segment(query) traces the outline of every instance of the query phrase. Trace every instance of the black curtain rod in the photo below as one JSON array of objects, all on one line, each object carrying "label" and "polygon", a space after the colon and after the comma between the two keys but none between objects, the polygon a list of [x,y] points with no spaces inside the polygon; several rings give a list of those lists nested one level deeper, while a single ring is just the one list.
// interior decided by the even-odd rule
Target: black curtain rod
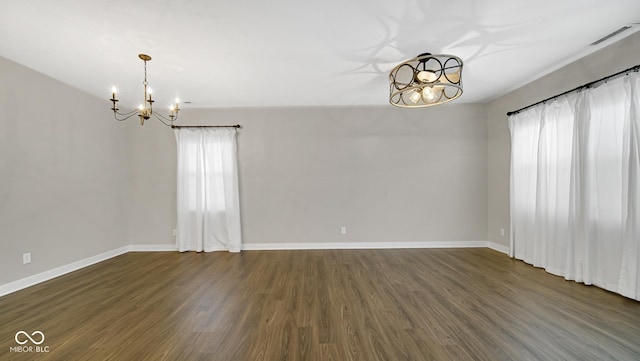
[{"label": "black curtain rod", "polygon": [[640,69],[640,64],[635,66],[611,75],[602,78],[592,82],[588,83],[554,96],[548,98],[514,111],[508,112],[506,116],[517,114],[525,110],[548,101],[567,94],[574,92],[579,91],[585,88],[589,88],[596,84],[619,76],[625,74],[632,72],[638,72]]},{"label": "black curtain rod", "polygon": [[171,128],[221,128],[228,127],[237,128],[241,128],[243,127],[239,124],[235,124],[237,125],[222,125],[202,126],[181,126],[171,125]]}]

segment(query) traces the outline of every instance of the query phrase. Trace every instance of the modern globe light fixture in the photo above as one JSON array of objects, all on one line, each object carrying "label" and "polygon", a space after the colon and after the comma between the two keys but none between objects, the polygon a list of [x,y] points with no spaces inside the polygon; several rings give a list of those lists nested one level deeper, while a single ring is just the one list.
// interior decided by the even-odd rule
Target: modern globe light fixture
[{"label": "modern globe light fixture", "polygon": [[445,103],[460,97],[463,91],[461,73],[462,73],[463,63],[461,59],[452,55],[446,55],[425,53],[405,61],[392,69],[389,76],[390,86],[389,100],[391,104],[400,107],[426,107]]},{"label": "modern globe light fixture", "polygon": [[152,91],[147,82],[147,62],[151,60],[151,56],[144,54],[139,54],[138,57],[144,61],[144,82],[143,80],[144,92],[143,103],[140,104],[138,108],[126,113],[120,113],[117,104],[118,100],[116,96],[117,92],[115,86],[112,89],[112,96],[110,100],[113,105],[111,109],[114,114],[114,118],[119,121],[123,121],[137,114],[139,116],[141,125],[144,125],[144,121],[153,116],[160,120],[164,125],[171,126],[178,117],[179,107],[179,99],[175,98],[175,103],[169,107],[169,116],[166,117],[153,112],[153,103],[155,102],[152,97]]}]

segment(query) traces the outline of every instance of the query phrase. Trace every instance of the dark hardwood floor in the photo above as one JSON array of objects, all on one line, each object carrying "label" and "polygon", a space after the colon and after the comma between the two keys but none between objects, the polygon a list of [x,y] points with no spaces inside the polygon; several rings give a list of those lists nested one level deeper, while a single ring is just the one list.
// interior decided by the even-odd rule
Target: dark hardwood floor
[{"label": "dark hardwood floor", "polygon": [[[0,360],[218,360],[222,361],[265,360],[338,361],[359,360],[640,360],[640,303],[600,289],[567,281],[488,249],[427,249],[411,250],[249,251],[237,254],[219,252],[206,254],[162,252],[154,253],[129,253],[18,292],[0,298]],[[50,352],[9,352],[17,346],[14,336],[21,330],[30,333],[40,329],[46,339],[39,347]]]}]

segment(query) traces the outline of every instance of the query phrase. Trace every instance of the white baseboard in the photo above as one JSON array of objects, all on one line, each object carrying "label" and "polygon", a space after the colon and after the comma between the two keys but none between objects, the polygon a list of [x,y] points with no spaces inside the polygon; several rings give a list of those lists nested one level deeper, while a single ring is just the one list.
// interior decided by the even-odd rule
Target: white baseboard
[{"label": "white baseboard", "polygon": [[[491,247],[487,241],[463,241],[457,242],[453,241],[451,242],[329,242],[307,243],[246,243],[242,244],[242,250],[248,251],[255,250],[310,250],[333,249],[408,249],[431,248],[480,248],[482,247],[496,249]],[[130,246],[130,251],[136,252],[178,251],[177,246],[170,244],[139,244]],[[220,249],[212,251],[227,251],[224,249]]]},{"label": "white baseboard", "polygon": [[[463,241],[457,242],[356,242],[324,243],[250,243],[241,245],[243,250],[310,250],[333,249],[399,249],[454,248],[490,248],[503,253],[508,254],[508,247],[488,241]],[[177,246],[170,244],[138,244],[123,247],[81,260],[12,282],[0,286],[0,297],[83,268],[128,252],[154,252],[177,251]]]},{"label": "white baseboard", "polygon": [[463,241],[457,242],[453,241],[451,242],[351,242],[329,243],[320,242],[318,243],[249,243],[241,245],[243,250],[310,250],[333,249],[407,249],[430,248],[473,248],[488,247],[488,241]]},{"label": "white baseboard", "polygon": [[24,278],[19,280],[2,285],[0,285],[0,297],[37,284],[63,275],[94,264],[117,256],[126,253],[130,250],[130,246],[126,246],[110,251],[106,252],[90,257],[62,266]]},{"label": "white baseboard", "polygon": [[509,246],[507,246],[492,242],[487,242],[487,247],[494,250],[508,255],[509,253]]}]

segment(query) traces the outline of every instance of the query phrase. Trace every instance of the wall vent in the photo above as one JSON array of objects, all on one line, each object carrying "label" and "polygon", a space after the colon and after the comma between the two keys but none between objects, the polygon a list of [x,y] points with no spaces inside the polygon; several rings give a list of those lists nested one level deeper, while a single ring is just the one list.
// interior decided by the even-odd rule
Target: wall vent
[{"label": "wall vent", "polygon": [[592,46],[598,45],[599,44],[611,38],[616,36],[625,31],[626,31],[632,27],[630,26],[624,26],[610,33],[590,44]]}]

